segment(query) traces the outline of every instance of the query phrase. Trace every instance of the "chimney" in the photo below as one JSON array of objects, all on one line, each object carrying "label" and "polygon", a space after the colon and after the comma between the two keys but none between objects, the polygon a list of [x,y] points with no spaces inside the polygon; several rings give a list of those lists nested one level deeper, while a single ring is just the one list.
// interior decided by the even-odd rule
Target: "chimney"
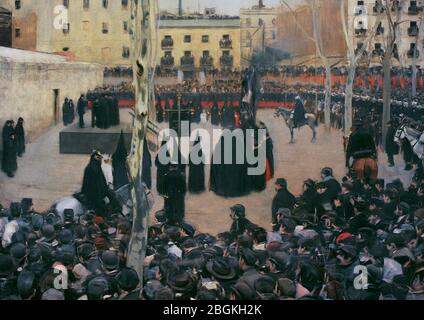
[{"label": "chimney", "polygon": [[181,16],[183,15],[182,0],[178,0],[178,15]]}]

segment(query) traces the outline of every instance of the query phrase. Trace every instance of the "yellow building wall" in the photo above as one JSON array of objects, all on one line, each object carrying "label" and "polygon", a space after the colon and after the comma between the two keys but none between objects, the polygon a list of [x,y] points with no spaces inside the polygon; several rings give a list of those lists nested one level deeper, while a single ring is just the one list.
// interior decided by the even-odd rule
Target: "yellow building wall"
[{"label": "yellow building wall", "polygon": [[[224,50],[229,50],[234,59],[233,68],[240,68],[240,28],[160,28],[159,30],[157,56],[157,63],[160,64],[161,57],[164,56],[165,51],[171,51],[175,61],[175,66],[179,67],[181,57],[183,56],[185,51],[191,51],[195,61],[195,67],[200,69],[200,59],[203,55],[203,51],[209,50],[210,54],[213,58],[214,68],[220,68],[220,58]],[[165,36],[166,35],[171,35],[174,41],[174,45],[172,50],[162,49],[161,43]],[[232,49],[220,49],[220,41],[227,33],[232,41]],[[209,35],[209,43],[202,43],[202,35]],[[184,39],[185,35],[191,35],[191,43],[184,43]]]}]

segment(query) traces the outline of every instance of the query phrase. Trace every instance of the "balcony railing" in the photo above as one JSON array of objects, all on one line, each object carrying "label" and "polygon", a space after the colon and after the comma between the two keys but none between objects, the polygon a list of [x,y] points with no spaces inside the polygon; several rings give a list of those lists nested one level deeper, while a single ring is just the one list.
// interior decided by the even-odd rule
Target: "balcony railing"
[{"label": "balcony railing", "polygon": [[210,56],[206,56],[208,57],[201,57],[200,60],[200,66],[203,68],[209,68],[213,67],[213,58]]},{"label": "balcony railing", "polygon": [[372,51],[372,55],[375,56],[383,56],[384,54],[384,50],[381,48],[377,49],[375,49]]},{"label": "balcony railing", "polygon": [[232,67],[234,62],[234,60],[233,56],[221,56],[220,60],[221,66],[230,67]]},{"label": "balcony railing", "polygon": [[194,65],[194,57],[192,56],[186,56],[182,57],[180,61],[181,67],[193,67]]},{"label": "balcony railing", "polygon": [[355,34],[358,36],[365,36],[368,30],[362,27],[360,28],[356,28],[355,30]]},{"label": "balcony railing", "polygon": [[409,49],[407,53],[407,57],[412,59],[415,55],[415,58],[418,58],[420,54],[419,50],[417,49],[412,48],[410,49]]},{"label": "balcony railing", "polygon": [[175,59],[171,55],[171,57],[168,56],[167,58],[166,56],[161,58],[161,65],[164,66],[171,67],[169,66],[174,66]]},{"label": "balcony railing", "polygon": [[417,5],[411,5],[413,6],[409,6],[408,9],[408,14],[411,15],[416,15],[418,14],[420,9],[419,8]]},{"label": "balcony railing", "polygon": [[408,30],[408,34],[409,36],[413,36],[414,37],[418,35],[418,27],[414,26],[416,27],[409,27]]},{"label": "balcony railing", "polygon": [[173,39],[169,39],[165,38],[167,39],[163,39],[161,43],[163,49],[164,48],[172,48],[174,44],[174,43]]},{"label": "balcony railing", "polygon": [[232,40],[230,39],[221,39],[220,42],[220,47],[223,48],[232,48]]}]

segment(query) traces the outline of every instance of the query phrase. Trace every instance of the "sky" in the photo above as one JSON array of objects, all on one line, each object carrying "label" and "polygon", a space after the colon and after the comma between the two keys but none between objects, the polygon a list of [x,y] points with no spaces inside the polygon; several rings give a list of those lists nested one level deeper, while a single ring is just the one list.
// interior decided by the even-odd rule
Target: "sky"
[{"label": "sky", "polygon": [[[257,0],[182,0],[184,9],[190,8],[192,11],[198,11],[199,7],[202,13],[204,8],[213,7],[217,8],[218,14],[238,15],[240,7],[247,8],[251,7],[258,4],[260,2]],[[159,0],[159,9],[162,10],[170,9],[174,9],[178,7],[178,0]],[[280,4],[280,0],[264,0],[264,4],[267,6],[277,6]],[[300,0],[289,0],[290,3],[295,4],[302,1]]]}]

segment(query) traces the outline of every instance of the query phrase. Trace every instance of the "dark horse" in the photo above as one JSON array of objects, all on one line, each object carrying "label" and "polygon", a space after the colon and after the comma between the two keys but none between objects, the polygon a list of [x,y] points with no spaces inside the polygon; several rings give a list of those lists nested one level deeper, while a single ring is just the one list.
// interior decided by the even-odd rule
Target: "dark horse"
[{"label": "dark horse", "polygon": [[[291,137],[290,143],[293,144],[294,142],[294,130],[295,128],[294,121],[291,116],[292,112],[289,110],[282,108],[278,108],[275,114],[276,119],[277,118],[281,116],[284,118],[285,122],[288,127],[290,131]],[[313,137],[311,142],[316,142],[316,128],[318,124],[317,119],[317,117],[313,114],[306,114],[306,118],[304,122],[298,124],[298,128],[302,127],[306,125],[310,127],[313,133]]]}]

